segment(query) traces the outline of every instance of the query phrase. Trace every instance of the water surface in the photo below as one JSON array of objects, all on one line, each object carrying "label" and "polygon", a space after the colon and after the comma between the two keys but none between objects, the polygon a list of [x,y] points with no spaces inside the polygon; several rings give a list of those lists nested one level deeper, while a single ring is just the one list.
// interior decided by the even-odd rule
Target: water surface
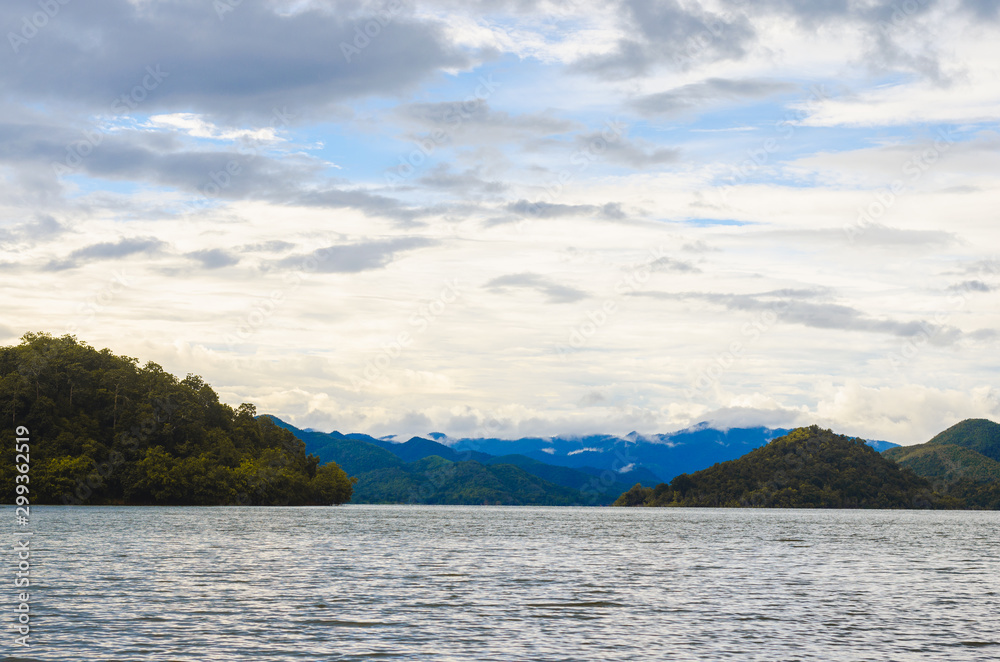
[{"label": "water surface", "polygon": [[28,657],[41,660],[275,660],[579,661],[584,660],[930,660],[1000,660],[1000,512],[538,508],[416,506],[347,506],[335,508],[185,508],[65,507],[34,508],[34,645]]}]

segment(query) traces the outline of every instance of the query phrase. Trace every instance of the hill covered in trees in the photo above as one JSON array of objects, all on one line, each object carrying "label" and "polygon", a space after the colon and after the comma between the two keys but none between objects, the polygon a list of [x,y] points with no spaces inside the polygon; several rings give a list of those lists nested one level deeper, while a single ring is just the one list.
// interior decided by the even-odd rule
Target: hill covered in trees
[{"label": "hill covered in trees", "polygon": [[935,436],[927,443],[938,445],[955,445],[975,451],[996,461],[1000,461],[1000,425],[987,419],[966,419]]},{"label": "hill covered in trees", "polygon": [[925,443],[920,445],[896,448],[884,452],[883,456],[912,471],[918,475],[932,480],[968,478],[977,482],[993,482],[1000,481],[1000,463],[970,449],[961,446]]},{"label": "hill covered in trees", "polygon": [[8,423],[1,430],[3,447],[0,480],[6,502],[13,502],[15,491],[15,430],[21,425],[30,432],[30,503],[70,504],[313,505],[345,503],[352,495],[352,481],[337,464],[319,465],[319,458],[305,453],[305,444],[267,418],[257,417],[254,406],[246,403],[235,409],[221,402],[214,390],[195,374],[180,380],[152,362],[140,366],[136,359],[98,350],[69,336],[55,338],[47,334],[28,333],[19,345],[0,348],[0,413]]},{"label": "hill covered in trees", "polygon": [[943,508],[964,506],[960,499],[934,492],[930,483],[881,456],[863,440],[840,435],[813,426],[797,429],[739,458],[694,473],[681,475],[652,489],[635,486],[614,503],[620,506],[771,507],[852,508]]},{"label": "hill covered in trees", "polygon": [[1000,509],[1000,442],[1000,425],[985,419],[967,419],[947,429],[924,444],[890,449],[883,452],[883,456],[929,480],[935,489],[965,501],[969,507]]}]

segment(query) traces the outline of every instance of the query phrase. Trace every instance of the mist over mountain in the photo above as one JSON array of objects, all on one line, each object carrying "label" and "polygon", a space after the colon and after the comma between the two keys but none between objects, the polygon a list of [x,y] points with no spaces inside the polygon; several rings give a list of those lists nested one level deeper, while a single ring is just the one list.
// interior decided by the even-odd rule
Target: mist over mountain
[{"label": "mist over mountain", "polygon": [[[577,468],[589,466],[633,476],[633,482],[645,482],[651,475],[659,481],[668,481],[677,475],[703,469],[716,463],[736,459],[790,431],[782,428],[755,427],[720,429],[714,428],[708,423],[702,423],[687,429],[667,434],[643,435],[633,432],[623,437],[611,435],[593,435],[576,437],[526,438],[514,440],[490,439],[460,439],[450,443],[455,449],[472,449],[497,455],[517,453],[545,463]],[[870,445],[878,451],[897,446],[889,442],[871,440]]]}]

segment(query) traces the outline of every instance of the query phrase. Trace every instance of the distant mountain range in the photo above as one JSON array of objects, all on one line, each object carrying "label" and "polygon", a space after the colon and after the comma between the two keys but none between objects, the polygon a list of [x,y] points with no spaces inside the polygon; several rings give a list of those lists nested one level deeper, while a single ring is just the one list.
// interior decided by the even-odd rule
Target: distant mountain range
[{"label": "distant mountain range", "polygon": [[[137,360],[96,349],[71,337],[29,332],[17,346],[0,347],[0,398],[18,428],[7,427],[6,435],[32,434],[32,503],[215,505],[317,505],[345,503],[608,505],[624,494],[628,503],[645,503],[651,491],[659,502],[688,505],[687,485],[695,479],[706,496],[693,505],[742,503],[764,489],[765,505],[895,504],[919,482],[929,485],[935,506],[1000,508],[1000,425],[980,418],[963,421],[923,444],[904,448],[886,443],[816,433],[831,444],[831,455],[790,447],[804,464],[795,466],[803,480],[772,490],[788,478],[768,465],[788,443],[776,441],[790,431],[763,427],[718,430],[705,423],[673,434],[502,439],[452,439],[438,432],[399,443],[390,439],[296,428],[271,416],[258,416],[253,404],[230,408],[197,374],[178,379],[151,361],[140,368]],[[15,493],[15,445],[12,440],[0,465],[0,485],[9,500]],[[881,483],[890,497],[870,492]]]},{"label": "distant mountain range", "polygon": [[361,434],[326,433],[300,429],[271,416],[276,425],[290,431],[306,444],[306,453],[318,456],[322,464],[335,462],[356,480],[352,503],[500,504],[507,505],[608,505],[634,483],[623,481],[619,474],[593,467],[570,468],[543,463],[523,455],[513,454],[498,456],[476,450],[455,448],[430,439],[415,437],[404,443],[388,441]]},{"label": "distant mountain range", "polygon": [[[298,428],[271,416],[276,425],[290,431],[306,444],[306,452],[318,456],[322,464],[335,462],[356,480],[352,503],[489,503],[554,505],[607,505],[635,484],[651,487],[677,476],[743,456],[749,452],[788,431],[763,427],[718,430],[705,423],[677,433],[647,436],[634,433],[621,437],[610,435],[516,439],[451,439],[440,433],[431,433],[428,438],[414,437],[403,443],[356,433],[324,432]],[[877,450],[895,446],[886,442],[868,442]]]}]

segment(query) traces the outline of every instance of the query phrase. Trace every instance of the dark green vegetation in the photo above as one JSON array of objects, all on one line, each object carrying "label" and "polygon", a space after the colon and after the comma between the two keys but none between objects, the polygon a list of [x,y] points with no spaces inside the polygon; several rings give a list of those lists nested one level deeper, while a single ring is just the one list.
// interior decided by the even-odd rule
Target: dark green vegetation
[{"label": "dark green vegetation", "polygon": [[652,489],[636,486],[620,497],[614,504],[624,506],[755,507],[871,508],[955,508],[964,506],[963,501],[953,496],[934,492],[930,483],[881,456],[863,440],[840,435],[813,426],[795,430],[737,459],[715,465],[707,469],[675,477],[669,484],[663,483]]},{"label": "dark green vegetation", "polygon": [[236,409],[220,402],[216,393],[195,374],[179,380],[151,361],[140,367],[136,359],[114,355],[109,349],[99,351],[67,335],[57,339],[47,334],[26,334],[18,346],[0,348],[0,412],[3,416],[0,478],[5,502],[13,503],[15,492],[15,428],[22,425],[30,431],[30,503],[245,505],[303,505],[344,503],[352,496],[352,482],[336,464],[319,465],[319,458],[306,454],[304,443],[266,418],[257,418],[253,405],[245,404]]},{"label": "dark green vegetation", "polygon": [[926,443],[915,446],[901,447],[884,452],[883,456],[911,470],[918,475],[930,479],[949,479],[968,478],[977,482],[993,482],[1000,481],[1000,463],[970,449],[952,445],[938,445]]},{"label": "dark green vegetation", "polygon": [[299,429],[273,418],[276,425],[290,431],[305,443],[307,451],[319,457],[322,462],[335,462],[357,479],[352,503],[486,504],[495,505],[607,505],[628,488],[613,472],[587,471],[545,464],[521,455],[496,457],[473,450],[459,451],[435,441],[416,437],[404,443],[395,443],[357,434],[326,433]]},{"label": "dark green vegetation", "polygon": [[996,461],[1000,461],[1000,425],[986,419],[966,419],[932,438],[928,443],[939,445],[954,445],[970,449]]},{"label": "dark green vegetation", "polygon": [[890,449],[883,452],[883,456],[910,470],[931,482],[935,490],[963,500],[970,507],[1000,509],[1000,449],[1000,425],[986,419],[968,419],[951,427],[924,444]]}]

